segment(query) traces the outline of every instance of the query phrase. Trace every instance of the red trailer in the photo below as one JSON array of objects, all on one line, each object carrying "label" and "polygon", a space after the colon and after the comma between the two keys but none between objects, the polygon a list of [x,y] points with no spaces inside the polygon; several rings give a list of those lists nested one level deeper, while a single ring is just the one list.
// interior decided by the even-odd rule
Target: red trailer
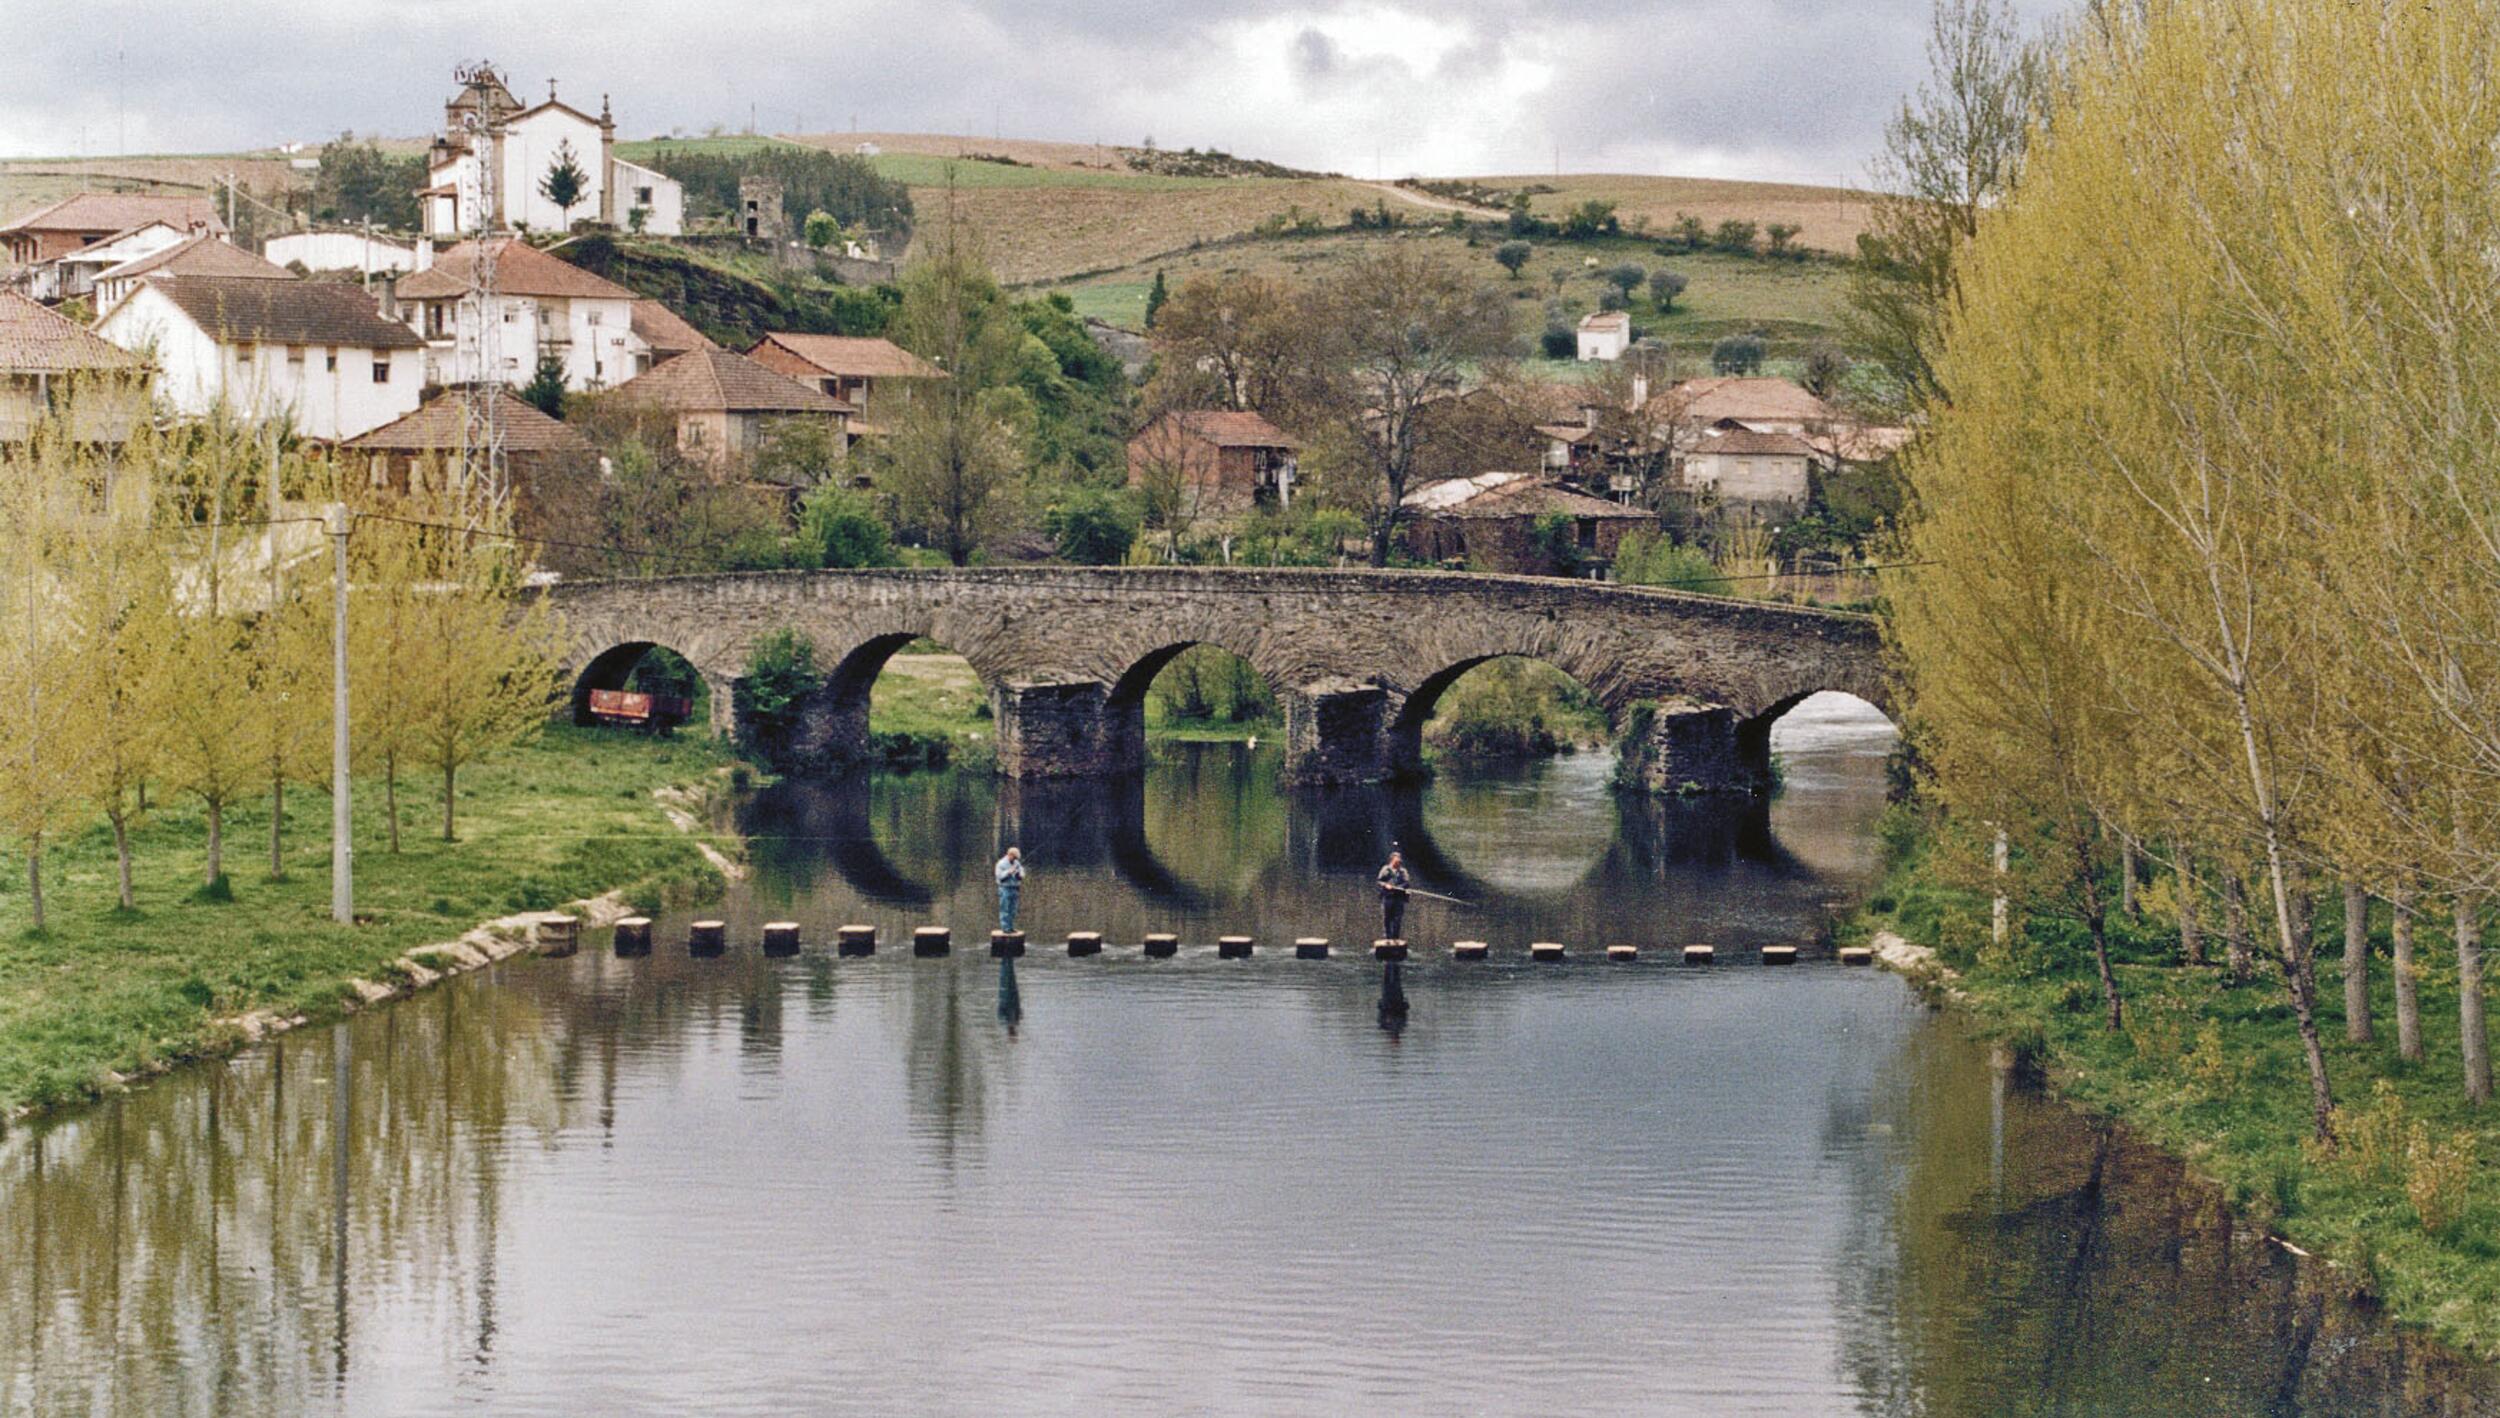
[{"label": "red trailer", "polygon": [[649,732],[665,731],[683,723],[691,716],[692,704],[687,698],[626,691],[593,689],[589,694],[588,709],[593,720],[600,724],[641,728]]}]

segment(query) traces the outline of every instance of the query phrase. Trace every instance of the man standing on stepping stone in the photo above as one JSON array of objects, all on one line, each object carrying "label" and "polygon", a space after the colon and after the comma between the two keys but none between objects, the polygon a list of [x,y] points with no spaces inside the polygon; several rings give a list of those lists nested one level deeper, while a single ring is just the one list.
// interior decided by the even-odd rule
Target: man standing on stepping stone
[{"label": "man standing on stepping stone", "polygon": [[1403,919],[1409,896],[1411,877],[1403,862],[1401,853],[1393,848],[1386,863],[1375,878],[1381,890],[1382,910],[1382,935],[1383,939],[1402,940]]},{"label": "man standing on stepping stone", "polygon": [[1020,901],[1020,891],[1026,875],[1019,848],[1011,844],[994,866],[999,902],[999,929],[1004,932],[1014,932]]}]

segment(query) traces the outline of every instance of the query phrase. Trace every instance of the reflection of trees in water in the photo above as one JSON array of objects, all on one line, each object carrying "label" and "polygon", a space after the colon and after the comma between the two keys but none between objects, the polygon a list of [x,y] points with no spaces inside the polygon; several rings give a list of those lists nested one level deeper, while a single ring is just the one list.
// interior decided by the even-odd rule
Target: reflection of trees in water
[{"label": "reflection of trees in water", "polygon": [[928,1143],[942,1167],[951,1173],[966,1152],[978,1157],[987,1112],[986,1071],[979,1041],[971,1036],[975,1025],[967,1020],[965,972],[949,964],[913,970],[909,976],[906,1063],[915,1133]]},{"label": "reflection of trees in water", "polygon": [[0,1230],[1,1309],[18,1320],[0,1330],[0,1411],[286,1412],[327,1403],[349,1358],[348,1300],[360,1279],[390,1267],[403,1305],[434,1305],[441,1313],[410,1322],[469,1336],[480,1362],[491,1356],[502,1145],[512,1133],[554,1132],[566,1118],[551,1039],[565,1031],[525,993],[453,987],[332,1030],[299,1032],[230,1061],[209,1064],[12,1137],[0,1152],[0,1178],[14,1223]]},{"label": "reflection of trees in water", "polygon": [[1848,1170],[1852,1196],[1835,1278],[1847,1372],[1865,1412],[1883,1414],[2380,1412],[2364,1395],[2406,1395],[2404,1412],[2487,1413],[2500,1401],[2500,1377],[2431,1353],[2326,1288],[2334,1282],[2319,1266],[2304,1273],[2259,1234],[2236,1227],[2217,1195],[2174,1162],[2055,1102],[2017,1089],[2004,1102],[2002,1172],[1992,1156],[1992,1076],[1973,1045],[1943,1029],[1921,1030],[1874,1088],[1875,1118],[1833,1117],[1833,1147],[1872,1120],[1902,1144],[1865,1146]]}]

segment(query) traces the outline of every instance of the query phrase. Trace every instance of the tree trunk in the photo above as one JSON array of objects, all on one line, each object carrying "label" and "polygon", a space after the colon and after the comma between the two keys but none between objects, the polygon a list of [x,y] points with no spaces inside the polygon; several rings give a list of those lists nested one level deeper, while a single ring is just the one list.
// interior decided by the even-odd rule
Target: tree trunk
[{"label": "tree trunk", "polygon": [[2139,863],[2137,847],[2132,837],[2121,832],[2120,868],[2120,912],[2128,921],[2135,921],[2138,916],[2137,878]]},{"label": "tree trunk", "polygon": [[2409,881],[2402,881],[2391,897],[2392,972],[2400,1058],[2420,1063],[2425,1055],[2422,1041],[2418,981],[2414,959],[2415,920],[2413,888]]},{"label": "tree trunk", "polygon": [[2316,1014],[2316,981],[2312,940],[2314,901],[2305,889],[2294,895],[2279,843],[2270,827],[2267,835],[2268,871],[2276,918],[2276,934],[2288,991],[2291,996],[2312,1097],[2313,1135],[2323,1142],[2333,1138],[2333,1095]]},{"label": "tree trunk", "polygon": [[129,815],[121,810],[117,802],[116,808],[108,813],[116,847],[118,891],[118,907],[124,911],[136,911],[133,880],[132,857],[129,836]]},{"label": "tree trunk", "polygon": [[2246,983],[2253,969],[2253,942],[2248,913],[2245,883],[2238,870],[2234,868],[2226,871],[2224,880],[2225,928],[2229,979],[2235,984]]},{"label": "tree trunk", "polygon": [[2180,842],[2174,839],[2171,844],[2181,949],[2184,963],[2190,966],[2201,966],[2206,963],[2200,917],[2199,885],[2194,874],[2193,864]]},{"label": "tree trunk", "polygon": [[445,764],[443,771],[442,800],[442,840],[448,843],[456,840],[454,828],[454,799],[456,783],[456,766]]},{"label": "tree trunk", "polygon": [[2492,1073],[2482,991],[2482,966],[2477,903],[2472,895],[2460,892],[2455,901],[2454,928],[2460,996],[2461,1056],[2467,1100],[2480,1106],[2492,1097]]},{"label": "tree trunk", "polygon": [[272,777],[272,810],[269,841],[270,853],[270,879],[277,882],[285,879],[283,830],[285,809],[284,804],[284,777]]},{"label": "tree trunk", "polygon": [[401,852],[400,825],[396,800],[396,755],[392,753],[385,756],[385,781],[386,813],[388,824],[388,852],[395,855]]},{"label": "tree trunk", "polygon": [[2343,985],[2348,1041],[2368,1044],[2373,1038],[2369,976],[2368,895],[2358,880],[2348,878],[2343,885],[2344,931]]},{"label": "tree trunk", "polygon": [[205,885],[213,887],[223,875],[223,799],[212,797],[206,800],[206,810],[208,834]]},{"label": "tree trunk", "polygon": [[2078,834],[2073,845],[2083,894],[2085,918],[2092,943],[2098,980],[2104,997],[2107,1028],[2114,1033],[2123,1027],[2122,1003],[2110,961],[2106,931],[2106,909],[2100,890],[2089,834]]},{"label": "tree trunk", "polygon": [[42,869],[42,839],[40,833],[30,836],[27,852],[28,881],[30,894],[30,922],[32,931],[41,932],[46,928],[46,908],[43,890]]}]

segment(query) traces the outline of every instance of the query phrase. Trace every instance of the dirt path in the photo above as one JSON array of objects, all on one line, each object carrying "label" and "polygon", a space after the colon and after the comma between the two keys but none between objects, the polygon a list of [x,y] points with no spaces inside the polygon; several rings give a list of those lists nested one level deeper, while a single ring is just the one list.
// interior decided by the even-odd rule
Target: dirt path
[{"label": "dirt path", "polygon": [[1389,182],[1358,180],[1360,185],[1375,189],[1406,204],[1430,210],[1446,212],[1461,212],[1473,217],[1498,220],[1505,218],[1508,213],[1494,209],[1437,197]]}]

